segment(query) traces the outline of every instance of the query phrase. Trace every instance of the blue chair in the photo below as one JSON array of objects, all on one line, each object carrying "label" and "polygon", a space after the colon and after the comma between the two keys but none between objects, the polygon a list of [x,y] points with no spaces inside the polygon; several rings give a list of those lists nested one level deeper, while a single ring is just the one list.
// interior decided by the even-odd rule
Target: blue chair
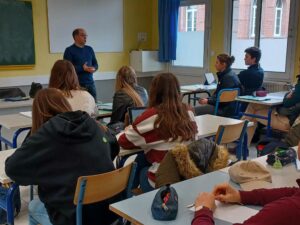
[{"label": "blue chair", "polygon": [[136,168],[136,163],[131,163],[131,164],[116,170],[109,172],[96,175],[82,176],[78,178],[74,199],[74,204],[77,205],[76,210],[76,225],[82,225],[82,209],[83,205],[88,204],[99,202],[110,198],[124,191],[125,191],[125,197],[127,198],[132,197],[132,186]]},{"label": "blue chair", "polygon": [[[232,88],[228,89],[223,89],[218,92],[216,103],[214,111],[214,115],[218,115],[219,107],[220,103],[227,103],[236,101],[236,99],[239,95],[240,93],[240,89],[238,88]],[[234,111],[234,115],[238,115],[238,103],[236,102]]]},{"label": "blue chair", "polygon": [[[6,211],[7,215],[7,224],[12,225],[14,225],[14,214],[15,210],[14,203],[13,205],[14,200],[13,198],[15,194],[19,191],[19,187],[16,183],[12,183],[10,187],[8,189],[6,195],[6,199],[4,200],[0,200],[0,208]],[[20,208],[17,208],[16,211],[18,213],[20,212]]]},{"label": "blue chair", "polygon": [[240,160],[243,158],[243,160],[246,160],[248,156],[247,135],[246,130],[247,132],[248,121],[246,120],[239,123],[230,125],[223,125],[219,126],[216,136],[215,140],[218,145],[231,143],[233,142],[237,142],[237,146],[236,155],[237,159]]}]

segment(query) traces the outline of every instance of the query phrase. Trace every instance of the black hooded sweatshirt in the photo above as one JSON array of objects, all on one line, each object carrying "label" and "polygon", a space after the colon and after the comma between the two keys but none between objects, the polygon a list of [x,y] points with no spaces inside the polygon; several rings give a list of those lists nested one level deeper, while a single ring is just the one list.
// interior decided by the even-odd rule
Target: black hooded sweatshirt
[{"label": "black hooded sweatshirt", "polygon": [[[87,113],[80,111],[63,113],[52,118],[48,121],[24,142],[20,148],[16,150],[14,154],[6,160],[5,165],[6,174],[17,183],[21,185],[38,185],[38,193],[41,201],[44,203],[49,215],[50,221],[55,225],[76,225],[76,209],[73,200],[76,186],[77,178],[84,175],[91,175],[108,172],[114,170],[113,162],[110,157],[110,151],[108,142],[104,137],[104,132]],[[116,217],[108,210],[108,205],[112,200],[108,200],[100,203],[88,205],[83,207],[83,224],[108,224]]]}]

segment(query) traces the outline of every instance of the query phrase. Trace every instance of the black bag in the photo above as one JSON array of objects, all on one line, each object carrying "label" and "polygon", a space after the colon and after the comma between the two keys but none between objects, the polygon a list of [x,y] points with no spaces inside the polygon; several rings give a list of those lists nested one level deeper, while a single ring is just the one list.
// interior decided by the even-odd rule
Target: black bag
[{"label": "black bag", "polygon": [[19,88],[0,88],[0,99],[8,98],[19,97],[24,97],[26,96],[24,92]]},{"label": "black bag", "polygon": [[295,150],[291,148],[286,149],[278,148],[277,148],[275,152],[275,153],[268,155],[267,159],[267,163],[272,166],[274,166],[273,165],[277,159],[279,159],[282,166],[284,166],[290,163],[295,162],[297,155]]},{"label": "black bag", "polygon": [[267,155],[274,152],[276,148],[287,148],[289,147],[288,144],[280,140],[273,138],[264,138],[258,142],[256,146],[257,152],[257,157]]},{"label": "black bag", "polygon": [[38,91],[42,89],[43,88],[41,84],[39,83],[32,82],[31,87],[29,92],[29,96],[32,98],[34,98],[34,97]]}]

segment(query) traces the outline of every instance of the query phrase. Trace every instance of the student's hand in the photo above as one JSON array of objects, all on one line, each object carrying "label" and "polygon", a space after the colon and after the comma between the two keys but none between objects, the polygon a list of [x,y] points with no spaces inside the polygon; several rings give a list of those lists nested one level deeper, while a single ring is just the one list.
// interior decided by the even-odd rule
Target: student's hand
[{"label": "student's hand", "polygon": [[292,97],[293,93],[293,91],[291,91],[287,94],[286,98],[288,99]]},{"label": "student's hand", "polygon": [[213,211],[214,211],[216,207],[215,202],[215,198],[211,193],[203,192],[201,193],[197,196],[197,197],[195,201],[195,208],[197,208],[199,206],[203,206],[208,208]]},{"label": "student's hand", "polygon": [[235,189],[227,183],[223,183],[215,186],[213,191],[212,194],[214,195],[215,199],[225,203],[239,203],[241,202],[240,195],[239,191]]},{"label": "student's hand", "polygon": [[202,98],[198,100],[199,104],[203,104],[204,106],[204,104],[208,104],[208,99],[206,98]]}]

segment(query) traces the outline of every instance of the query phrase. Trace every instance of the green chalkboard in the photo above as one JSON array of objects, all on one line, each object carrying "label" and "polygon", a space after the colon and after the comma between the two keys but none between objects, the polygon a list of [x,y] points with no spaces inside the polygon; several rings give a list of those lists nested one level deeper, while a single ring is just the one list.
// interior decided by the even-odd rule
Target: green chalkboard
[{"label": "green chalkboard", "polygon": [[34,34],[33,29],[32,6],[31,2],[27,2],[14,0],[0,0],[0,67],[11,66],[31,66],[35,64]]}]

